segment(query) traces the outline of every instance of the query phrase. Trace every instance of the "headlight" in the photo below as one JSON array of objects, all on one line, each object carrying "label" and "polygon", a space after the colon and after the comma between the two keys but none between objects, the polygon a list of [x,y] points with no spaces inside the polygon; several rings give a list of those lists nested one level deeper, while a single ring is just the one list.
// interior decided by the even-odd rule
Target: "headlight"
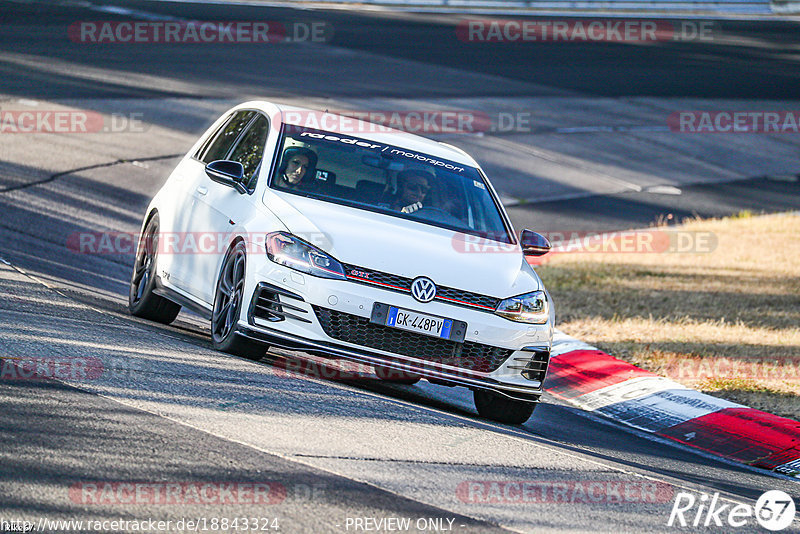
[{"label": "headlight", "polygon": [[548,321],[549,315],[548,301],[544,291],[533,292],[506,299],[499,303],[495,311],[496,314],[507,319],[518,322],[538,324],[544,324]]},{"label": "headlight", "polygon": [[328,254],[295,236],[284,232],[275,232],[266,235],[266,252],[269,259],[274,262],[298,271],[322,278],[345,279],[344,269],[340,263]]}]

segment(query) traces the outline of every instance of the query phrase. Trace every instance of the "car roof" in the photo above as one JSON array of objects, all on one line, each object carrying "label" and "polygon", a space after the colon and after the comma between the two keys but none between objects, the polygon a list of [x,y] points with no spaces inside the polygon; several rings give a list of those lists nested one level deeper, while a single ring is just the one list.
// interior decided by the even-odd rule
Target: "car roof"
[{"label": "car roof", "polygon": [[[417,135],[334,113],[306,108],[263,101],[252,101],[241,104],[235,108],[256,108],[266,112],[273,118],[279,113],[281,123],[312,127],[327,118],[334,121],[338,118],[343,118],[342,126],[346,128],[344,132],[322,127],[315,128],[323,131],[329,131],[335,134],[355,137],[378,143],[394,146],[450,160],[460,164],[478,167],[474,159],[457,147],[439,142]],[[313,114],[315,121],[309,120],[309,114]],[[289,112],[299,112],[294,117]]]}]

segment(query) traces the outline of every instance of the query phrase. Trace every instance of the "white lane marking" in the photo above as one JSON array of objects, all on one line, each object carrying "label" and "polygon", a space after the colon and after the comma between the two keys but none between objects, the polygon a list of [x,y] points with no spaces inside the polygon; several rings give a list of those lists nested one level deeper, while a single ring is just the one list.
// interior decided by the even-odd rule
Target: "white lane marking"
[{"label": "white lane marking", "polygon": [[157,21],[179,21],[184,19],[142,10],[132,9],[111,5],[100,5],[92,4],[87,2],[88,5],[84,7],[95,11],[120,15],[135,17],[139,19]]},{"label": "white lane marking", "polygon": [[[535,147],[514,142],[494,136],[492,139],[495,143],[506,146],[512,150],[530,155],[556,164],[562,166],[590,173],[594,180],[602,180],[621,188],[625,191],[631,190],[637,192],[641,192],[643,188],[639,185],[631,182],[626,181],[581,164],[576,161],[570,161],[566,160],[558,154],[547,150],[535,148]],[[615,192],[607,192],[606,195]]]},{"label": "white lane marking", "polygon": [[[594,197],[606,197],[624,192],[625,191],[613,191],[600,193],[589,191],[585,191],[578,193],[571,193],[546,197],[539,197],[517,198],[501,197],[501,201],[505,207],[512,207],[524,204],[536,204],[548,202],[557,202],[569,200],[576,200]],[[673,195],[677,196],[682,194],[682,190],[677,187],[669,185],[657,185],[641,188],[639,192],[644,192],[654,194]],[[734,180],[726,180],[718,182],[711,182],[711,185],[718,185],[728,183],[731,181],[739,181],[739,179]],[[699,182],[682,184],[687,186],[700,185],[707,185]]]},{"label": "white lane marking", "polygon": [[645,189],[645,192],[653,194],[672,195],[678,196],[682,194],[682,190],[676,187],[668,185],[655,185],[657,186],[652,186]]},{"label": "white lane marking", "polygon": [[800,175],[794,174],[788,174],[784,175],[769,175],[764,178],[772,181],[787,182],[793,183],[800,181]]},{"label": "white lane marking", "polygon": [[635,125],[627,126],[621,125],[619,126],[586,126],[566,127],[556,128],[554,132],[565,134],[591,133],[598,132],[635,132],[639,131],[644,132],[669,132],[670,130],[668,126],[643,125]]}]

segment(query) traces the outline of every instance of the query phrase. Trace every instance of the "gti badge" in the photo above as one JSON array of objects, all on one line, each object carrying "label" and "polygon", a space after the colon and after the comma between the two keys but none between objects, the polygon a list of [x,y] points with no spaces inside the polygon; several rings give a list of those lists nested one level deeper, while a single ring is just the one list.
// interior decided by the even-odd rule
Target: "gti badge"
[{"label": "gti badge", "polygon": [[432,280],[426,277],[417,277],[412,281],[411,290],[412,296],[417,300],[424,303],[432,301],[436,295],[437,289]]}]

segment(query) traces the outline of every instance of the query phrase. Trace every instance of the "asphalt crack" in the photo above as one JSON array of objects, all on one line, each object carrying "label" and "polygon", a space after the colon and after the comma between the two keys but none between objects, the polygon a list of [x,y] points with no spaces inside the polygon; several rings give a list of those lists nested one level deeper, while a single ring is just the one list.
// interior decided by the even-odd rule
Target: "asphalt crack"
[{"label": "asphalt crack", "polygon": [[[339,460],[373,462],[379,462],[432,465],[453,466],[480,467],[502,467],[510,469],[529,470],[529,467],[490,463],[441,461],[417,459],[389,458],[358,456],[334,455],[308,454],[296,453],[291,456],[293,457],[302,458]],[[541,466],[536,469],[545,472],[569,472],[570,470],[559,467],[553,467]],[[590,473],[611,473],[618,474],[619,470],[610,467],[593,470]]]},{"label": "asphalt crack", "polygon": [[10,186],[0,189],[0,193],[4,193],[27,189],[36,186],[52,182],[64,176],[76,173],[102,168],[106,168],[122,164],[139,162],[163,160],[182,156],[184,154],[170,154],[165,155],[142,158],[120,159],[110,162],[86,166],[72,169],[54,174],[46,178],[27,183]]}]

